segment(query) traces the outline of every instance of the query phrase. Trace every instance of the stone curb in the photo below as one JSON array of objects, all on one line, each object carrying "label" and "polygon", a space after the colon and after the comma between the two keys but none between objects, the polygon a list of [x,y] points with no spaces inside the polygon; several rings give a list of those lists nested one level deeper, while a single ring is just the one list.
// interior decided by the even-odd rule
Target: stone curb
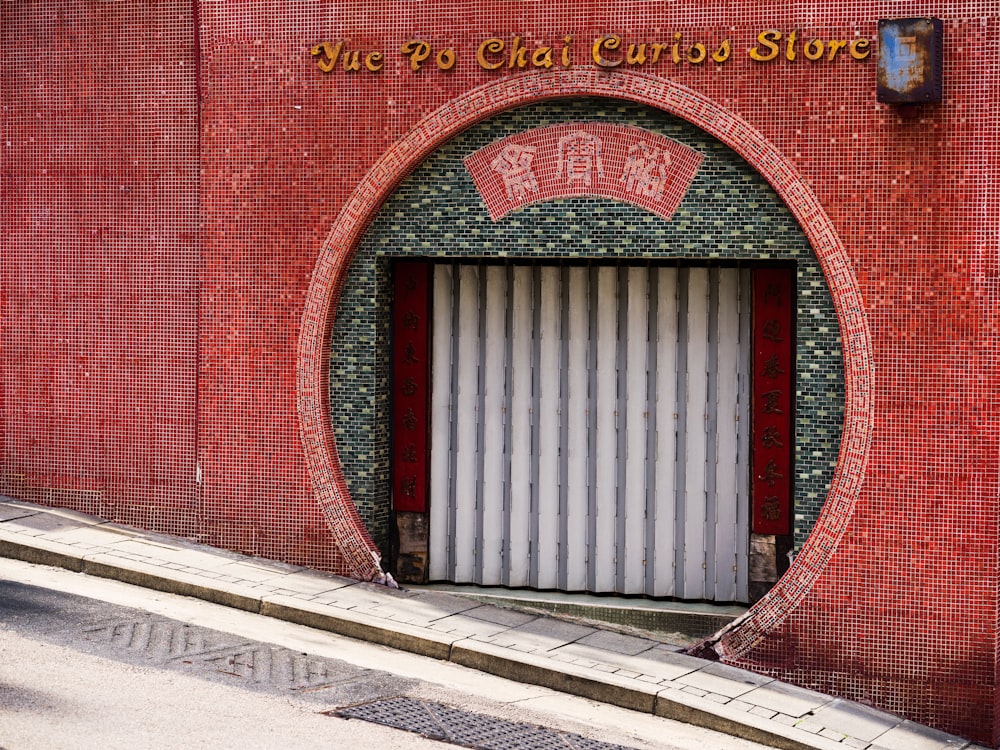
[{"label": "stone curb", "polygon": [[450,661],[451,646],[455,639],[449,639],[443,633],[440,640],[431,638],[424,632],[419,632],[401,623],[390,628],[359,613],[353,613],[349,616],[339,617],[327,611],[320,612],[308,609],[305,602],[300,602],[289,597],[266,597],[259,614],[302,625],[444,661]]},{"label": "stone curb", "polygon": [[655,686],[650,685],[651,691],[647,693],[632,686],[611,684],[612,674],[605,680],[597,680],[567,664],[560,665],[560,670],[555,670],[550,662],[527,654],[512,656],[509,650],[492,647],[488,644],[465,640],[452,647],[451,661],[457,664],[518,682],[536,685],[625,708],[649,714],[653,713],[656,696]]}]

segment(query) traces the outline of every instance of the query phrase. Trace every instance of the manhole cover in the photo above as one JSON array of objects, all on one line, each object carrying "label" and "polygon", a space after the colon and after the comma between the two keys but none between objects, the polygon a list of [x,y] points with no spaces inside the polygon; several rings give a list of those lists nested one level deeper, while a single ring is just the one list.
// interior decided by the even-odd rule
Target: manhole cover
[{"label": "manhole cover", "polygon": [[337,710],[328,713],[344,718],[358,719],[416,733],[425,737],[479,750],[629,750],[623,746],[596,741],[579,735],[528,724],[516,723],[480,714],[459,710],[442,704],[405,697],[395,697]]}]

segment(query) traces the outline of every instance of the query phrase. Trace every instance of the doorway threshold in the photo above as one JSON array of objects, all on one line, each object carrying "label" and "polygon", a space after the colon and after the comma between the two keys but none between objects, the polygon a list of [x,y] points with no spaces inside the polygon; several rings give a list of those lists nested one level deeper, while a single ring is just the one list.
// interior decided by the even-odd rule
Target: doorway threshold
[{"label": "doorway threshold", "polygon": [[421,584],[405,584],[408,589],[441,592],[472,599],[503,608],[553,616],[585,624],[590,623],[601,628],[651,638],[675,645],[686,646],[710,636],[745,613],[749,607],[738,604],[660,600],[550,591],[542,591],[444,583]]}]

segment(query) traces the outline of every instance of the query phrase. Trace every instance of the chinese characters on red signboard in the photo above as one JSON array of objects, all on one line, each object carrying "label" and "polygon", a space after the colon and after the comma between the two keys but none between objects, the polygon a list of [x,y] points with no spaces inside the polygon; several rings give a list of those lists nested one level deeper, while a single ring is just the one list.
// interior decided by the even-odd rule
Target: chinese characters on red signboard
[{"label": "chinese characters on red signboard", "polygon": [[394,303],[393,314],[392,379],[393,475],[392,486],[393,508],[398,511],[426,512],[427,503],[428,366],[429,362],[428,329],[430,264],[422,262],[400,262],[394,266]]},{"label": "chinese characters on red signboard", "polygon": [[795,270],[788,268],[755,270],[753,286],[753,381],[752,426],[753,436],[752,527],[754,533],[783,535],[791,533],[791,513],[793,424],[792,419],[794,400],[793,381]]}]

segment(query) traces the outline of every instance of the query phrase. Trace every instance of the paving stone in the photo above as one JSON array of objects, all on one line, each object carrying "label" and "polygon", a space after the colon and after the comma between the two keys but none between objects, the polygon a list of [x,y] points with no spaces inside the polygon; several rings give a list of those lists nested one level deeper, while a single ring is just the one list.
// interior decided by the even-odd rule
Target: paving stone
[{"label": "paving stone", "polygon": [[[123,538],[110,541],[106,548],[110,554],[136,554],[148,558],[170,560],[180,563],[186,563],[180,552],[184,551],[177,547],[170,547],[143,539],[131,538]],[[211,562],[210,566],[204,566],[208,569],[218,569],[222,560],[206,554],[205,559]],[[196,563],[191,567],[201,568]]]},{"label": "paving stone", "polygon": [[940,731],[908,721],[904,722],[882,734],[874,741],[875,745],[886,750],[948,750],[966,747],[968,743],[965,741]]},{"label": "paving stone", "polygon": [[507,626],[468,616],[465,612],[442,618],[432,623],[431,627],[438,630],[460,633],[466,638],[481,636],[494,636],[507,630]]},{"label": "paving stone", "polygon": [[448,659],[451,645],[461,639],[421,627],[416,627],[402,623],[391,623],[383,619],[376,618],[363,611],[353,610],[349,612],[337,611],[329,606],[287,597],[275,596],[264,598],[261,604],[261,614],[320,629],[439,659]]},{"label": "paving stone", "polygon": [[513,653],[509,650],[478,641],[468,640],[453,644],[450,661],[469,667],[507,678],[539,685],[642,712],[653,713],[658,687],[631,680],[624,680],[613,674],[602,674],[570,664],[557,663],[544,653]]},{"label": "paving stone", "polygon": [[824,737],[835,741],[840,742],[844,740],[846,736],[842,733],[836,732],[829,729],[822,729],[819,734]]},{"label": "paving stone", "polygon": [[141,560],[128,560],[121,556],[104,553],[89,554],[82,559],[82,572],[166,592],[189,596],[253,612],[259,611],[261,598],[251,587],[215,579],[208,579],[203,575],[192,575],[181,571],[165,569],[161,565]]},{"label": "paving stone", "polygon": [[678,653],[667,647],[659,644],[634,656],[615,653],[585,645],[581,642],[574,642],[558,648],[556,652],[571,655],[578,659],[614,665],[621,669],[640,674],[655,675],[661,680],[679,678],[706,666],[706,661]]},{"label": "paving stone", "polygon": [[678,678],[679,683],[695,686],[706,691],[722,694],[732,698],[737,698],[753,690],[759,686],[769,684],[774,679],[718,663],[708,663],[699,670]]},{"label": "paving stone", "polygon": [[128,538],[106,531],[100,526],[79,525],[74,522],[67,522],[71,524],[52,531],[46,535],[52,540],[65,542],[71,544],[85,543],[103,549],[112,549],[116,543],[126,540]]},{"label": "paving stone", "polygon": [[59,567],[78,572],[83,569],[83,555],[81,550],[65,543],[47,539],[43,536],[32,536],[8,531],[8,524],[0,524],[0,555],[24,561],[29,563]]},{"label": "paving stone", "polygon": [[754,706],[749,709],[749,713],[768,719],[772,718],[778,713],[775,711],[757,706]]},{"label": "paving stone", "polygon": [[254,583],[262,583],[285,577],[291,573],[302,569],[292,568],[286,570],[276,567],[255,565],[250,563],[230,562],[225,565],[214,569],[223,575],[236,577]]},{"label": "paving stone", "polygon": [[[824,725],[818,722],[811,716],[810,716],[805,719],[798,721],[795,725],[796,728],[810,733],[817,734],[821,732],[825,728]],[[766,711],[769,709],[763,709],[755,706],[754,711]],[[772,712],[770,713],[773,715],[778,712]]]},{"label": "paving stone", "polygon": [[648,639],[625,635],[607,631],[599,631],[579,639],[577,643],[599,649],[626,655],[633,656],[649,650],[657,645],[657,642]]},{"label": "paving stone", "polygon": [[792,685],[772,681],[768,684],[750,691],[742,696],[742,700],[757,705],[797,717],[802,717],[834,700],[829,696]]},{"label": "paving stone", "polygon": [[22,534],[26,536],[33,536],[54,535],[60,533],[65,533],[71,530],[90,527],[77,520],[62,517],[48,513],[39,513],[22,517],[4,522],[3,528],[6,532]]},{"label": "paving stone", "polygon": [[765,745],[787,748],[822,750],[844,750],[843,745],[825,738],[801,731],[790,725],[785,725],[748,712],[735,710],[729,704],[721,705],[704,698],[681,691],[668,689],[661,692],[655,709],[658,716],[699,724],[716,730],[730,733]]},{"label": "paving stone", "polygon": [[548,618],[540,618],[508,631],[508,635],[511,640],[511,646],[523,651],[536,652],[547,652],[577,641],[581,638],[594,632],[594,628],[564,622]]},{"label": "paving stone", "polygon": [[879,710],[837,699],[814,712],[813,720],[825,727],[871,743],[878,737],[904,721],[899,717]]},{"label": "paving stone", "polygon": [[20,518],[24,518],[29,516],[36,515],[39,511],[6,503],[0,503],[0,523]]},{"label": "paving stone", "polygon": [[515,641],[511,635],[510,630],[506,630],[494,636],[478,636],[472,639],[483,643],[499,647],[510,647]]},{"label": "paving stone", "polygon": [[[372,614],[421,626],[429,626],[433,623],[465,611],[475,605],[460,597],[432,598],[422,596],[410,596],[387,590],[378,607],[369,607],[368,611]],[[369,590],[358,595],[368,599],[379,594]]]},{"label": "paving stone", "polygon": [[480,605],[463,612],[465,616],[508,627],[518,627],[534,620],[540,619],[539,616],[515,611],[489,605]]}]

